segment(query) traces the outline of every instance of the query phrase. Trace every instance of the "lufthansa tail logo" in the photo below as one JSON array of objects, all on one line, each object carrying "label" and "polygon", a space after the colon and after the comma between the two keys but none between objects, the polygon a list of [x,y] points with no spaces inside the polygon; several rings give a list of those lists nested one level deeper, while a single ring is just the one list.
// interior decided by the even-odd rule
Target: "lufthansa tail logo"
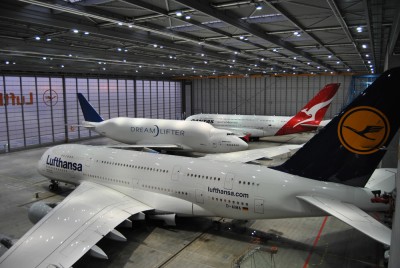
[{"label": "lufthansa tail logo", "polygon": [[360,106],[352,109],[345,113],[341,119],[338,126],[338,134],[340,142],[345,148],[354,153],[361,154],[371,154],[379,150],[379,149],[387,140],[390,130],[389,122],[386,116],[380,111],[378,109],[367,106]]}]

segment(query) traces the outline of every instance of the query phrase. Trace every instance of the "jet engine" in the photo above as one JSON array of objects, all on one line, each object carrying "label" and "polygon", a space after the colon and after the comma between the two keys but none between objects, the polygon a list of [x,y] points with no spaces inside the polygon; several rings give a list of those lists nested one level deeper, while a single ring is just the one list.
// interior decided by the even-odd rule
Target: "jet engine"
[{"label": "jet engine", "polygon": [[29,208],[28,215],[29,220],[34,224],[35,224],[39,221],[53,209],[57,204],[55,203],[47,203],[40,201],[38,202],[36,202]]}]

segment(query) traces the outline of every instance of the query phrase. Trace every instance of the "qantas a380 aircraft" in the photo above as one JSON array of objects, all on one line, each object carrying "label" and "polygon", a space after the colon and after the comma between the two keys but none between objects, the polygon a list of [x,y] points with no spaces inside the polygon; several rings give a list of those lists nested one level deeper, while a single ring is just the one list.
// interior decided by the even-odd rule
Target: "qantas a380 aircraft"
[{"label": "qantas a380 aircraft", "polygon": [[248,148],[248,144],[229,131],[215,128],[211,125],[203,122],[189,122],[181,120],[154,119],[118,117],[106,120],[103,119],[81,93],[78,93],[78,97],[85,120],[81,126],[85,127],[111,139],[128,144],[130,146],[118,146],[125,149],[134,148],[145,148],[167,150],[175,150],[192,151],[204,153],[224,153],[244,150]]},{"label": "qantas a380 aircraft", "polygon": [[387,208],[386,204],[370,202],[374,196],[373,191],[391,192],[394,188],[394,175],[388,171],[375,169],[382,158],[389,143],[399,128],[400,110],[397,103],[400,98],[400,67],[384,73],[324,128],[282,165],[270,168],[264,166],[149,153],[81,145],[61,145],[50,148],[43,155],[38,164],[38,172],[52,181],[60,181],[78,185],[75,190],[53,209],[45,206],[36,210],[36,218],[40,220],[0,258],[0,267],[70,267],[89,250],[104,256],[104,252],[95,244],[105,236],[125,239],[114,228],[129,218],[133,220],[141,218],[145,215],[157,215],[173,222],[175,215],[188,216],[217,216],[236,219],[265,219],[332,215],[380,242],[390,245],[391,230],[363,211],[380,211]]},{"label": "qantas a380 aircraft", "polygon": [[313,99],[311,99],[294,117],[286,116],[270,116],[248,115],[213,114],[198,114],[190,116],[185,121],[198,121],[208,123],[219,129],[225,129],[231,131],[240,137],[249,137],[256,140],[261,137],[285,135],[290,134],[315,130],[320,124],[340,85],[339,83],[327,84]]}]

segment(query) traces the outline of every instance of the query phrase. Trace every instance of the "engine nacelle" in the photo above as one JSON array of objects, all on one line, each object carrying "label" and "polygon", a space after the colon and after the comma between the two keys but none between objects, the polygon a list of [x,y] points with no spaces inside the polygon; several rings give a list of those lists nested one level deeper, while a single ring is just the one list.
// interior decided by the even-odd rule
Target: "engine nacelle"
[{"label": "engine nacelle", "polygon": [[39,221],[53,209],[56,205],[57,204],[51,203],[47,203],[40,201],[38,202],[36,202],[29,208],[28,215],[29,220],[34,224],[35,224]]},{"label": "engine nacelle", "polygon": [[176,226],[176,214],[151,214],[147,216],[151,219],[160,220],[164,221],[165,224],[171,226]]}]

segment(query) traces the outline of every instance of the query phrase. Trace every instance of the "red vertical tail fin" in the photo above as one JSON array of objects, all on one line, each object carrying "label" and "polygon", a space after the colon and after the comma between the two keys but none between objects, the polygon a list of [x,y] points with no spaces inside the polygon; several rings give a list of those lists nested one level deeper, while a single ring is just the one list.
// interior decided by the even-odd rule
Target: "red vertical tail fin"
[{"label": "red vertical tail fin", "polygon": [[340,83],[334,83],[330,84],[327,84],[323,89],[319,91],[317,95],[312,98],[300,111],[285,124],[275,135],[283,135],[296,133],[301,132],[309,131],[314,129],[320,124],[334,97],[338,90]]}]

